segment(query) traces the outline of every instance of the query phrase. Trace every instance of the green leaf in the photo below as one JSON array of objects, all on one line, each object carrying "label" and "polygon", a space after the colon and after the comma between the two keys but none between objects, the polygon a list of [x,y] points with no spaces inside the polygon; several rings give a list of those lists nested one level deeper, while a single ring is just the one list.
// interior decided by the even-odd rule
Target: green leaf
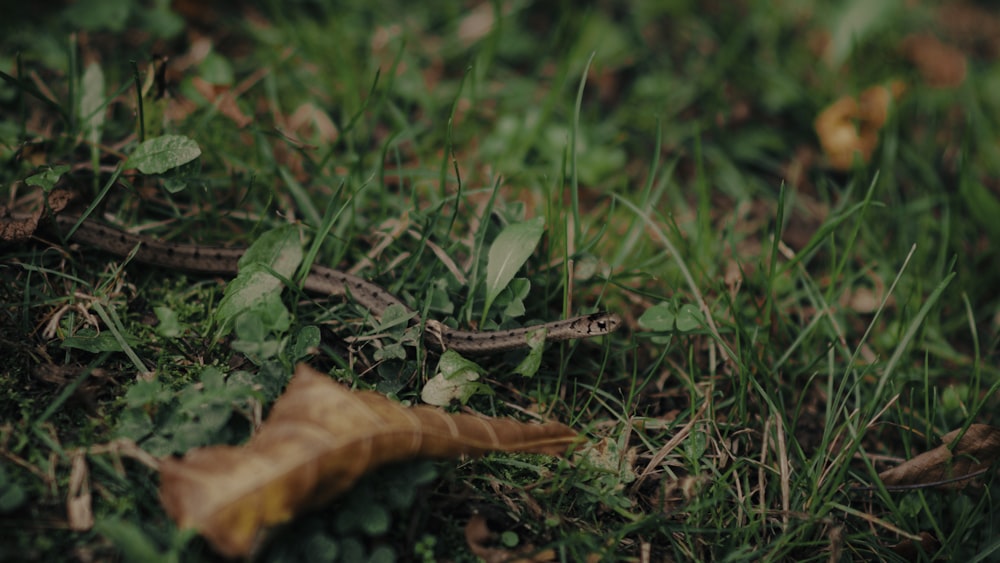
[{"label": "green leaf", "polygon": [[500,538],[501,544],[508,548],[513,548],[517,546],[519,542],[519,536],[515,532],[507,530],[503,532]]},{"label": "green leaf", "polygon": [[416,312],[408,310],[400,304],[391,304],[383,311],[378,324],[375,329],[376,332],[384,332],[396,326],[404,325],[409,322],[412,318],[416,316]]},{"label": "green leaf", "polygon": [[215,366],[208,366],[203,371],[201,375],[201,380],[202,384],[206,390],[215,390],[215,391],[223,389],[225,385],[225,374]]},{"label": "green leaf", "polygon": [[513,370],[524,377],[533,377],[540,367],[542,359],[547,330],[543,328],[539,328],[528,335],[527,339],[529,348],[529,352],[521,362]]},{"label": "green leaf", "polygon": [[79,103],[79,114],[83,122],[83,128],[88,141],[95,145],[99,143],[105,119],[105,80],[103,72],[99,64],[94,62],[87,66],[82,78],[82,91]]},{"label": "green leaf", "polygon": [[480,376],[471,370],[451,379],[445,378],[443,374],[437,374],[426,383],[421,391],[421,400],[428,404],[442,407],[450,405],[452,401],[458,401],[464,404],[480,389],[481,385],[476,382]]},{"label": "green leaf", "polygon": [[269,295],[280,295],[283,285],[282,281],[274,276],[273,272],[287,279],[292,276],[302,259],[303,253],[297,226],[290,225],[269,231],[260,236],[239,261],[239,273],[235,279],[227,285],[224,296],[215,313],[216,320],[221,324],[223,333],[228,333],[235,318],[239,315],[265,302]]},{"label": "green leaf", "polygon": [[659,332],[673,331],[675,324],[675,314],[672,306],[668,303],[660,303],[650,307],[642,314],[638,320],[639,325],[646,329]]},{"label": "green leaf", "polygon": [[394,549],[388,545],[377,545],[372,551],[368,558],[368,563],[394,563],[397,559]]},{"label": "green leaf", "polygon": [[115,32],[124,31],[134,4],[129,0],[81,0],[68,5],[63,14],[63,19],[74,28],[88,31],[107,30]]},{"label": "green leaf", "polygon": [[675,326],[677,331],[683,333],[699,330],[705,325],[704,319],[701,313],[695,305],[688,303],[680,307],[675,318]]},{"label": "green leaf", "polygon": [[456,352],[449,350],[441,355],[439,362],[437,371],[447,378],[453,378],[467,371],[472,371],[478,374],[486,373],[481,366],[465,358]]},{"label": "green leaf", "polygon": [[291,316],[281,299],[279,292],[264,293],[261,300],[236,315],[234,325],[237,338],[232,344],[232,348],[253,357],[255,361],[274,357],[284,349],[287,339],[282,336],[289,330],[291,323]]},{"label": "green leaf", "polygon": [[247,250],[239,261],[240,272],[256,264],[265,265],[285,278],[289,278],[293,275],[302,259],[302,243],[299,226],[294,225],[286,225],[263,233]]},{"label": "green leaf", "polygon": [[[126,438],[138,442],[142,441],[151,435],[155,428],[150,415],[144,410],[137,408],[129,408],[122,411],[115,425],[115,436],[121,438]],[[149,450],[146,444],[142,444],[143,449]]]},{"label": "green leaf", "polygon": [[359,514],[355,514],[358,518],[361,530],[370,536],[375,537],[386,534],[391,524],[391,518],[389,513],[382,505],[372,503],[362,508]]},{"label": "green leaf", "polygon": [[[110,331],[97,334],[93,329],[82,329],[76,335],[70,336],[64,339],[61,344],[62,348],[78,349],[93,353],[104,352],[123,352],[122,346]],[[131,335],[124,335],[127,343],[131,346],[138,346],[140,343],[139,339]]]},{"label": "green leaf", "polygon": [[321,334],[319,328],[314,325],[306,325],[301,328],[295,336],[292,347],[292,359],[294,363],[305,359],[317,351],[321,343]]},{"label": "green leaf", "polygon": [[899,0],[850,0],[839,4],[828,19],[829,40],[825,50],[826,60],[834,67],[838,67],[848,60],[855,46],[863,44],[871,36],[884,29],[892,22],[898,21],[898,16],[906,9],[904,3]]},{"label": "green leaf", "polygon": [[139,526],[130,522],[115,518],[109,518],[97,522],[94,527],[95,531],[109,539],[121,552],[125,561],[164,562],[168,560],[167,556],[160,551],[155,541],[148,536]]},{"label": "green leaf", "polygon": [[407,355],[404,347],[398,343],[389,343],[379,348],[374,352],[373,357],[376,362],[384,362],[390,360],[405,360]]},{"label": "green leaf", "polygon": [[514,278],[503,293],[499,296],[501,305],[506,300],[503,311],[503,318],[517,318],[523,316],[526,311],[524,300],[528,295],[530,291],[530,280],[523,278]]},{"label": "green leaf", "polygon": [[139,379],[134,382],[125,394],[126,404],[129,408],[142,408],[160,402],[165,403],[172,399],[173,393],[163,388],[162,384],[157,380],[148,380]]},{"label": "green leaf", "polygon": [[446,406],[456,400],[464,404],[474,394],[489,388],[477,382],[483,370],[477,364],[466,359],[456,352],[449,350],[442,354],[438,366],[438,373],[425,384],[421,392],[421,399],[426,403],[437,406]]},{"label": "green leaf", "polygon": [[28,177],[25,181],[28,185],[40,187],[47,192],[51,191],[63,175],[71,169],[68,165],[58,165],[44,170],[38,173]]},{"label": "green leaf", "polygon": [[0,514],[11,512],[19,508],[25,502],[27,495],[24,489],[8,475],[4,467],[0,464]]},{"label": "green leaf", "polygon": [[188,137],[177,135],[164,135],[146,141],[138,145],[126,163],[126,168],[136,168],[144,174],[160,174],[169,170],[193,161],[201,155],[201,150],[196,142]]},{"label": "green leaf", "polygon": [[158,306],[154,308],[154,313],[158,320],[158,324],[156,328],[156,333],[161,336],[167,338],[175,338],[184,333],[185,325],[179,321],[176,311],[166,306]]},{"label": "green leaf", "polygon": [[640,326],[649,330],[659,332],[676,332],[685,333],[700,330],[705,324],[703,316],[696,306],[692,304],[685,304],[679,307],[675,304],[663,302],[648,308],[638,320]]},{"label": "green leaf", "polygon": [[484,321],[494,300],[507,286],[535,249],[539,242],[544,231],[544,220],[540,216],[535,219],[510,225],[499,234],[490,249],[488,255],[486,281],[486,298],[483,313]]},{"label": "green leaf", "polygon": [[172,1],[156,0],[149,6],[135,14],[137,23],[135,27],[146,31],[159,38],[168,38],[173,37],[184,31],[187,25],[184,19],[179,15],[171,10]]},{"label": "green leaf", "polygon": [[228,58],[219,54],[214,52],[210,52],[199,65],[201,78],[214,85],[230,85],[234,83],[235,79],[235,73]]},{"label": "green leaf", "polygon": [[187,176],[180,176],[165,178],[162,186],[171,194],[178,193],[187,189],[189,184]]},{"label": "green leaf", "polygon": [[444,315],[453,315],[455,307],[448,289],[448,284],[446,280],[442,278],[438,278],[431,285],[428,293],[426,299],[429,303],[430,310],[435,311]]},{"label": "green leaf", "polygon": [[405,470],[389,472],[388,478],[380,481],[381,488],[384,493],[386,503],[395,510],[404,510],[409,508],[413,505],[420,487],[436,479],[439,474],[433,461],[427,460],[414,460],[406,463]]}]

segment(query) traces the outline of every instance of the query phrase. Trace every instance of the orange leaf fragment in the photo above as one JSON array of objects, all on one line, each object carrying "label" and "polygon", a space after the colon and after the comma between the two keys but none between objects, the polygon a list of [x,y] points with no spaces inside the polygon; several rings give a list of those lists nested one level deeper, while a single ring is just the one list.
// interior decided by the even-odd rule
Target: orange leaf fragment
[{"label": "orange leaf fragment", "polygon": [[375,392],[355,392],[301,363],[287,389],[275,404],[267,421],[245,447],[215,446],[191,450],[182,458],[162,459],[160,497],[167,512],[181,528],[196,528],[219,553],[231,557],[249,555],[262,529],[290,520],[299,512],[324,504],[350,487],[363,474],[386,463],[419,457],[443,458],[482,454],[491,451],[515,451],[563,455],[578,435],[560,423],[532,424],[460,414],[449,414],[430,406],[405,407]]},{"label": "orange leaf fragment", "polygon": [[881,472],[879,476],[885,485],[892,487],[899,486],[926,485],[943,485],[954,480],[973,476],[987,469],[1000,458],[1000,428],[982,424],[972,424],[961,438],[955,443],[961,429],[953,431],[942,437],[942,445],[923,453],[891,469]]},{"label": "orange leaf fragment", "polygon": [[817,117],[814,123],[814,127],[825,155],[834,169],[844,171],[851,169],[856,152],[865,163],[869,161],[878,143],[878,135],[887,118],[891,101],[900,97],[906,89],[902,82],[894,81],[887,86],[875,86],[867,89],[856,97],[843,97],[825,108]]}]

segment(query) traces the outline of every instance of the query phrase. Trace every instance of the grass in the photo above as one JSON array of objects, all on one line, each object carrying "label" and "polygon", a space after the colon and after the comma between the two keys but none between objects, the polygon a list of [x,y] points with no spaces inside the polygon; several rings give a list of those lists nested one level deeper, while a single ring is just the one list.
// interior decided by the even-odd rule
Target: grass
[{"label": "grass", "polygon": [[[986,560],[997,555],[994,471],[960,488],[884,489],[877,473],[938,445],[940,435],[976,423],[997,425],[997,181],[997,50],[989,33],[970,43],[932,3],[905,9],[896,2],[853,2],[836,9],[806,0],[776,11],[770,3],[753,1],[698,10],[693,3],[635,2],[630,11],[606,6],[492,4],[473,8],[385,3],[368,8],[306,3],[164,8],[89,2],[9,20],[4,28],[0,88],[0,183],[6,204],[25,210],[40,200],[28,177],[67,164],[62,182],[102,200],[102,213],[163,239],[242,245],[291,220],[327,234],[313,251],[318,263],[355,266],[427,316],[463,326],[547,320],[599,307],[622,312],[628,328],[603,340],[549,346],[533,378],[513,374],[523,352],[479,360],[490,393],[476,394],[465,408],[491,416],[545,415],[585,432],[593,448],[567,461],[529,455],[492,455],[480,460],[410,462],[381,469],[327,508],[296,518],[262,547],[258,560],[476,560],[464,532],[475,513],[497,534],[489,547],[507,555],[541,550],[552,560]],[[345,381],[415,403],[437,360],[401,337],[397,348],[347,347],[343,337],[370,335],[364,311],[348,303],[293,296],[223,338],[214,314],[224,293],[217,279],[154,269],[95,252],[62,250],[50,240],[2,247],[0,347],[0,559],[214,560],[207,543],[175,528],[157,502],[156,473],[114,447],[125,436],[156,456],[245,440],[303,359]],[[825,165],[812,123],[835,99],[896,78],[908,88],[893,106],[870,161],[838,172]],[[546,236],[522,270],[531,290],[501,294],[485,316],[482,287],[487,249],[506,225],[543,216]],[[948,89],[929,87],[900,46],[905,36],[929,30],[958,45],[969,65],[964,82]],[[112,173],[139,141],[165,131],[196,140],[201,158],[162,174]],[[173,102],[144,97],[144,128],[136,127],[133,65],[145,72],[154,53],[167,54],[166,79]],[[67,498],[81,454],[86,463],[95,526],[70,530]],[[464,285],[448,272],[451,260],[468,280]]]}]

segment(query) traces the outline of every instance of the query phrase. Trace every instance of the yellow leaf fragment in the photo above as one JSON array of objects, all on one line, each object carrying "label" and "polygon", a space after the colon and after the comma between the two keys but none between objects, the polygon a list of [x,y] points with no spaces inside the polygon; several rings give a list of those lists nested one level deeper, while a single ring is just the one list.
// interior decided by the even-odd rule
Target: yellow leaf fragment
[{"label": "yellow leaf fragment", "polygon": [[905,90],[905,85],[899,81],[894,81],[886,86],[875,86],[867,89],[856,97],[843,97],[825,108],[817,117],[814,123],[814,127],[825,155],[834,169],[844,171],[851,169],[855,154],[859,155],[863,162],[869,162],[879,140],[879,132],[887,119],[891,102],[901,96]]}]

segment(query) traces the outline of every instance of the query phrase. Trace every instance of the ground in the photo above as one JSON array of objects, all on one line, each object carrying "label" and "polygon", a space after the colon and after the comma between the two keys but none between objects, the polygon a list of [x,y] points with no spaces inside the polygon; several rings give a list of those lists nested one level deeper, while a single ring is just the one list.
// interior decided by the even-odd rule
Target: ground
[{"label": "ground", "polygon": [[[13,6],[0,25],[0,192],[8,215],[0,239],[0,559],[208,561],[222,559],[209,533],[181,529],[160,488],[170,465],[198,448],[240,445],[263,433],[300,362],[357,392],[373,390],[403,408],[434,403],[439,411],[528,423],[557,421],[582,437],[561,454],[499,453],[408,459],[373,468],[334,500],[296,509],[251,546],[255,560],[422,561],[989,560],[1000,550],[995,513],[997,430],[1000,176],[1000,15],[985,3],[872,0],[842,2],[424,3],[230,2],[218,4],[81,0],[51,7]],[[166,242],[244,247],[292,262],[259,260],[269,297],[241,302],[254,281],[151,265],[63,237],[48,223],[25,223],[64,190],[95,220]],[[623,328],[609,335],[466,359],[443,355],[420,337],[427,320],[467,329],[513,328],[598,311],[620,314]],[[378,283],[411,308],[376,318],[355,300],[300,292],[305,263],[336,267]],[[246,457],[220,468],[236,476]],[[317,498],[336,486],[314,484]]]}]

